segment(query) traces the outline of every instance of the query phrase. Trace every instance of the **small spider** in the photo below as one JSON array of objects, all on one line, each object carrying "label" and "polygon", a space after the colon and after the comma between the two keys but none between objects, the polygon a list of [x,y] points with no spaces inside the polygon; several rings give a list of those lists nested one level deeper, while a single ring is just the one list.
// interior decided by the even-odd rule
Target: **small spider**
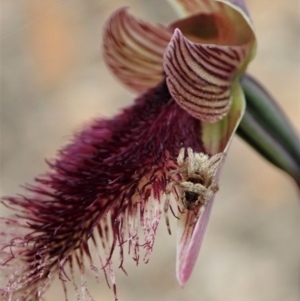
[{"label": "small spider", "polygon": [[202,206],[198,214],[196,214],[196,221],[199,216],[205,209],[209,201],[218,190],[218,184],[215,178],[216,171],[222,163],[224,158],[224,153],[219,153],[209,157],[208,155],[201,153],[194,153],[191,148],[187,148],[187,156],[185,159],[185,149],[181,148],[177,159],[178,169],[170,172],[170,174],[178,174],[181,176],[181,180],[170,181],[166,189],[166,198],[164,206],[164,210],[168,231],[171,235],[168,215],[167,213],[170,206],[170,194],[174,188],[179,188],[180,199],[184,208],[188,210],[193,210],[200,205]]}]

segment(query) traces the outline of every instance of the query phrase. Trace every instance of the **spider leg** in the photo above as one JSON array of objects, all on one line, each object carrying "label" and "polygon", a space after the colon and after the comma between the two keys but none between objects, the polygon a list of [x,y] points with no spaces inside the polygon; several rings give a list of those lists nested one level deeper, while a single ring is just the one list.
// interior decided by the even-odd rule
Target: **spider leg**
[{"label": "spider leg", "polygon": [[168,172],[168,175],[179,174],[183,174],[185,170],[185,167],[180,167],[177,169],[175,169]]},{"label": "spider leg", "polygon": [[195,212],[194,210],[195,216],[193,220],[190,224],[190,226],[193,226],[198,220],[204,212],[206,208],[206,204],[203,204],[198,212],[199,213],[195,213]]},{"label": "spider leg", "polygon": [[169,200],[170,193],[166,194],[166,196],[164,206],[164,210],[165,220],[167,227],[168,232],[171,236],[171,232],[169,219],[168,214],[170,199]]},{"label": "spider leg", "polygon": [[188,158],[186,159],[187,165],[187,171],[188,177],[193,176],[194,172],[194,166],[195,166],[193,150],[191,148],[187,148]]},{"label": "spider leg", "polygon": [[[215,192],[215,191],[211,189],[212,190],[207,190],[204,199],[201,199],[200,202],[200,206],[201,206],[198,212],[196,214],[195,209],[193,212],[195,213],[195,217],[193,221],[190,224],[190,226],[194,225],[202,215],[206,209],[213,196]],[[216,181],[215,184],[217,185]],[[218,187],[217,188],[218,190]]]},{"label": "spider leg", "polygon": [[211,185],[211,188],[210,188],[213,193],[213,194],[217,192],[219,189],[219,188],[218,184],[214,179]]},{"label": "spider leg", "polygon": [[176,185],[177,181],[175,182],[169,182],[169,183],[166,188],[165,194],[166,196],[164,206],[164,211],[165,219],[168,231],[168,232],[171,236],[170,222],[169,221],[168,212],[170,204],[170,196],[173,186]]},{"label": "spider leg", "polygon": [[[164,211],[165,219],[168,231],[168,232],[171,236],[170,222],[169,221],[168,211],[170,207],[170,195],[172,191],[174,186],[180,186],[181,181],[175,181],[171,182],[167,185],[165,193],[166,196],[164,206]],[[172,207],[171,210],[173,213]],[[176,217],[175,214],[174,216]]]},{"label": "spider leg", "polygon": [[186,148],[181,148],[179,154],[177,158],[177,162],[178,166],[180,166],[184,163],[185,149]]},{"label": "spider leg", "polygon": [[211,175],[215,174],[216,170],[220,167],[223,162],[225,158],[225,153],[217,153],[210,158],[208,162],[208,168],[210,172]]}]

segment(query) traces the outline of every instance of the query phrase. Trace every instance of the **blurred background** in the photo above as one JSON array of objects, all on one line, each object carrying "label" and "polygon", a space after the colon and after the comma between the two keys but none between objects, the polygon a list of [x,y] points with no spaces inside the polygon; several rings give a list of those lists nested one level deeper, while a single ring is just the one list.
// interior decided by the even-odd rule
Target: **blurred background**
[{"label": "blurred background", "polygon": [[[58,149],[68,142],[72,134],[95,117],[113,115],[121,108],[132,102],[133,96],[115,80],[102,61],[100,49],[103,24],[110,14],[120,6],[130,6],[130,12],[150,21],[169,23],[176,18],[175,12],[163,0],[26,0],[20,1],[2,0],[1,7],[1,195],[11,195],[22,191],[20,185],[26,182],[32,182],[33,178],[46,170],[45,158],[53,158]],[[214,208],[198,261],[191,278],[183,289],[177,284],[175,271],[176,237],[168,235],[163,221],[160,226],[156,244],[150,262],[146,265],[142,263],[136,268],[129,256],[125,265],[129,277],[118,271],[117,278],[119,300],[126,301],[198,300],[213,301],[226,300],[299,301],[299,193],[291,179],[265,161],[236,136],[227,158]],[[300,49],[299,44],[299,0],[248,0],[247,4],[256,27],[259,47],[257,56],[249,69],[272,93],[300,133],[299,112]],[[91,289],[96,301],[113,300],[113,292],[107,288],[104,276],[100,274],[100,284],[96,284],[91,275]],[[47,301],[64,301],[59,282],[55,282],[46,296]],[[8,210],[0,206],[1,216],[9,214]],[[69,294],[70,301],[77,299],[71,290]]]}]

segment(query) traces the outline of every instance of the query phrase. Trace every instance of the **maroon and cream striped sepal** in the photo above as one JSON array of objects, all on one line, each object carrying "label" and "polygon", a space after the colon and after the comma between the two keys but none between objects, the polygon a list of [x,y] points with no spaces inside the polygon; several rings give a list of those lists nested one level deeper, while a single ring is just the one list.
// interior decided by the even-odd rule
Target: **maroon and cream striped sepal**
[{"label": "maroon and cream striped sepal", "polygon": [[231,102],[231,88],[233,80],[237,73],[244,65],[248,55],[249,45],[235,46],[212,45],[196,43],[192,42],[185,38],[179,29],[175,29],[173,36],[164,54],[164,68],[166,75],[167,84],[170,92],[175,101],[192,116],[205,122],[213,123],[222,119],[227,113],[230,108]]},{"label": "maroon and cream striped sepal", "polygon": [[172,36],[172,30],[163,25],[159,24],[154,25],[140,20],[129,14],[126,8],[120,8],[112,14],[106,23],[103,35],[103,56],[104,60],[110,69],[119,80],[134,92],[141,93],[157,85],[163,79],[163,70],[162,63],[164,51],[168,44]]}]

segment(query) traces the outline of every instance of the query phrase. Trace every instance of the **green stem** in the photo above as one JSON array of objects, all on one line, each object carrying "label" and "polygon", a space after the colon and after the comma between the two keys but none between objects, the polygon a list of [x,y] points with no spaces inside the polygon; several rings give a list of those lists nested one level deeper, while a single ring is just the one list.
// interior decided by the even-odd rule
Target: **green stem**
[{"label": "green stem", "polygon": [[247,106],[245,114],[237,131],[237,134],[253,147],[265,158],[274,165],[283,170],[293,177],[300,188],[300,141],[298,136],[290,123],[284,114],[272,98],[258,82],[248,75],[243,75],[241,82],[246,98]]}]

